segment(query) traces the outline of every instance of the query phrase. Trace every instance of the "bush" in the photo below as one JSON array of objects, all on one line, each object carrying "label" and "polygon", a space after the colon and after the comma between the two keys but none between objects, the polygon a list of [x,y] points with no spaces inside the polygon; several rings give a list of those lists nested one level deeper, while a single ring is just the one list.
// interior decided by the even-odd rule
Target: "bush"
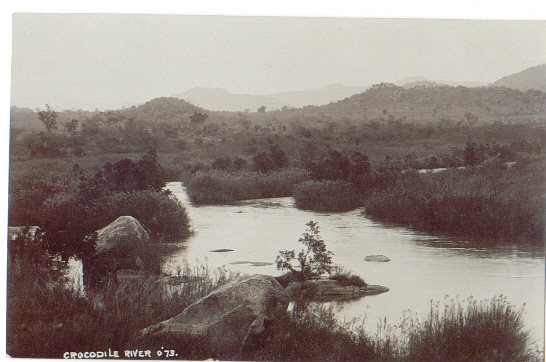
[{"label": "bush", "polygon": [[120,216],[131,216],[138,220],[149,233],[153,241],[177,241],[188,237],[191,233],[189,218],[185,209],[179,201],[164,192],[157,192],[150,189],[130,192],[114,192],[96,199],[90,198],[82,198],[80,194],[68,193],[56,194],[44,202],[40,213],[41,217],[39,225],[45,233],[45,239],[52,251],[69,255],[75,252],[81,256],[91,251],[92,245],[85,241],[86,236],[106,226]]},{"label": "bush", "polygon": [[334,272],[329,278],[330,279],[338,281],[343,287],[349,286],[364,287],[368,285],[360,276],[356,275],[340,266],[336,266],[338,267],[333,268]]},{"label": "bush", "polygon": [[44,240],[50,252],[61,254],[64,257],[75,255],[82,257],[93,250],[93,240],[85,238],[121,216],[132,216],[141,222],[154,241],[176,241],[188,237],[191,233],[188,216],[185,209],[180,202],[166,192],[160,191],[164,186],[164,182],[162,168],[157,161],[156,153],[152,151],[145,155],[137,162],[125,159],[113,164],[107,163],[101,171],[82,171],[79,166],[64,170],[52,170],[44,171],[42,166],[39,171],[32,170],[10,178],[9,225],[38,225],[44,233]]},{"label": "bush", "polygon": [[159,240],[172,241],[184,239],[191,235],[191,230],[190,221],[186,209],[175,197],[163,192],[157,192],[150,190],[143,190],[139,191],[113,193],[107,197],[104,203],[97,208],[107,214],[109,219],[112,221],[121,216],[131,216],[140,221],[140,222],[154,240]]},{"label": "bush", "polygon": [[351,184],[345,181],[307,181],[298,185],[295,190],[293,195],[297,208],[309,210],[334,212],[347,211],[352,210],[362,205],[359,195]]}]

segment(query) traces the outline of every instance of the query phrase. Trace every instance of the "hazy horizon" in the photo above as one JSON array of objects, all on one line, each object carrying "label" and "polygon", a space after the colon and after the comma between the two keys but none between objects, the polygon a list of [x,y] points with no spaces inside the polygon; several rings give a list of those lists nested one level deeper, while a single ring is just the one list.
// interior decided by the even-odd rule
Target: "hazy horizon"
[{"label": "hazy horizon", "polygon": [[118,107],[144,102],[159,97],[181,93],[196,87],[222,88],[234,94],[270,95],[274,93],[315,89],[338,83],[350,86],[362,86],[385,82],[394,82],[402,78],[420,76],[433,80],[476,82],[493,82],[503,77],[546,62],[546,22],[529,20],[448,20],[271,17],[89,14],[14,14],[13,21],[12,76],[11,105],[33,109],[48,104],[57,109]]}]

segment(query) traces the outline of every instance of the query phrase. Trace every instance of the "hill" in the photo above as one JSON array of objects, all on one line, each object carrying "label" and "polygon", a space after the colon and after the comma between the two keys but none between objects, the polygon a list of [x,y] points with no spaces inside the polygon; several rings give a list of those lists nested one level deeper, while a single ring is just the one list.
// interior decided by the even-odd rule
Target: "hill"
[{"label": "hill", "polygon": [[368,86],[348,86],[337,83],[319,89],[315,89],[304,91],[293,91],[271,94],[272,97],[279,99],[292,106],[299,108],[309,105],[324,105],[344,99],[353,95],[361,93],[370,87]]},{"label": "hill", "polygon": [[532,89],[541,91],[546,92],[546,64],[542,64],[534,67],[529,68],[518,73],[513,74],[502,78],[493,83],[492,82],[492,86],[506,87],[511,88],[522,90],[527,90]]},{"label": "hill", "polygon": [[486,82],[464,81],[456,81],[434,80],[430,80],[421,76],[416,76],[414,77],[408,77],[402,78],[395,82],[393,84],[407,88],[411,88],[417,86],[424,86],[428,87],[435,86],[443,86],[447,85],[457,87],[455,86],[474,87],[480,87],[490,85]]},{"label": "hill", "polygon": [[435,86],[406,88],[387,83],[372,86],[365,92],[331,104],[319,107],[305,107],[300,110],[293,110],[293,119],[301,119],[308,121],[321,123],[340,122],[350,122],[365,123],[373,121],[386,122],[398,120],[411,123],[436,123],[441,121],[458,122],[471,122],[490,123],[498,121],[507,122],[536,122],[546,123],[546,93],[538,91],[521,91],[503,87],[469,87]]},{"label": "hill", "polygon": [[268,109],[278,109],[290,105],[274,97],[246,94],[233,94],[224,89],[218,88],[201,88],[194,88],[185,92],[174,95],[174,97],[188,101],[198,106],[214,111],[244,111],[248,109],[255,112],[259,108],[264,106]]},{"label": "hill", "polygon": [[185,92],[173,95],[173,96],[190,102],[196,105],[212,111],[231,111],[233,112],[249,110],[255,113],[259,107],[265,106],[267,110],[281,109],[284,107],[299,108],[310,105],[324,105],[341,100],[364,91],[370,86],[347,86],[337,83],[321,88],[302,91],[292,91],[276,93],[268,95],[234,94],[224,89],[218,88],[194,88]]}]

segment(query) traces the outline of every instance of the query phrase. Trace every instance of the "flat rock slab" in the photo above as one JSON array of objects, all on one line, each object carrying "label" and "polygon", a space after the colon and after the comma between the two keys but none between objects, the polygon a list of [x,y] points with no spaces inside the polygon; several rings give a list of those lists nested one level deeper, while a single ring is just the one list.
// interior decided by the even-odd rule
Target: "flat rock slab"
[{"label": "flat rock slab", "polygon": [[388,257],[383,255],[369,255],[364,258],[364,261],[377,262],[388,262],[392,260]]},{"label": "flat rock slab", "polygon": [[211,252],[230,252],[235,250],[232,249],[214,249],[216,250],[211,250]]},{"label": "flat rock slab", "polygon": [[318,279],[314,280],[309,280],[305,282],[293,282],[288,285],[286,289],[292,300],[293,299],[297,298],[299,292],[306,298],[317,301],[327,301],[348,300],[355,299],[366,296],[370,296],[388,292],[390,288],[378,285],[368,285],[364,287],[350,286],[342,286],[338,281],[330,279]]},{"label": "flat rock slab", "polygon": [[272,265],[275,263],[267,262],[261,262],[243,261],[236,261],[229,264],[234,265],[248,264],[252,266],[263,266]]}]

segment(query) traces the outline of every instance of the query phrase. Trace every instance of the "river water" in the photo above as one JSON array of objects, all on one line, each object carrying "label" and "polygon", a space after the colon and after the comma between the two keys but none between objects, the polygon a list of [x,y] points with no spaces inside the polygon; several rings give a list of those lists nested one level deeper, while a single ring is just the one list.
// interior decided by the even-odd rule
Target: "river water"
[{"label": "river water", "polygon": [[[430,301],[441,302],[457,297],[461,300],[471,297],[480,300],[503,296],[517,308],[525,306],[526,326],[544,348],[544,302],[545,268],[544,249],[516,247],[475,248],[468,243],[433,236],[406,228],[389,226],[364,217],[359,210],[342,213],[321,213],[296,209],[292,198],[276,198],[245,201],[227,205],[195,206],[189,200],[181,183],[170,183],[166,186],[176,195],[187,208],[195,234],[187,240],[179,251],[172,255],[167,268],[173,268],[185,262],[190,264],[205,263],[211,268],[223,267],[238,273],[281,275],[273,263],[280,250],[301,250],[302,246],[298,241],[310,220],[318,222],[321,236],[329,250],[334,253],[333,261],[360,276],[368,283],[386,286],[391,290],[386,293],[336,305],[337,316],[342,320],[365,319],[365,325],[372,330],[386,318],[389,324],[398,324],[405,313],[417,314],[422,321],[430,309]],[[366,255],[386,254],[392,261],[384,263],[363,261]],[[219,249],[231,249],[232,251],[214,252]]]}]

